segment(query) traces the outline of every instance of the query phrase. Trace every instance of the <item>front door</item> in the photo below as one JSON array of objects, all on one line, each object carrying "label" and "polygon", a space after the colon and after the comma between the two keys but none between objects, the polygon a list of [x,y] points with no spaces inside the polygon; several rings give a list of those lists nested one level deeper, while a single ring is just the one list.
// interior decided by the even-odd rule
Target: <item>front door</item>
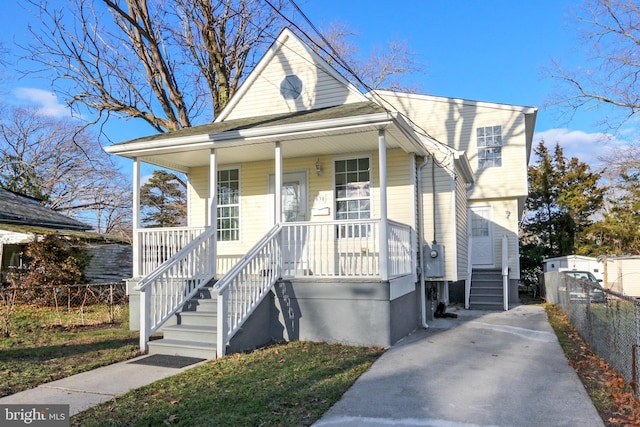
[{"label": "front door", "polygon": [[494,255],[493,230],[491,218],[492,216],[492,209],[488,206],[482,207],[474,207],[470,209],[469,214],[471,231],[471,239],[472,263],[474,267],[485,268],[489,268],[494,267]]},{"label": "front door", "polygon": [[[282,213],[281,222],[300,222],[308,220],[307,176],[306,172],[284,172],[282,182]],[[292,228],[286,228],[282,246],[284,264],[283,267],[283,277],[304,274],[308,267],[307,229],[303,226]],[[270,175],[269,182],[269,188],[270,194],[275,195],[275,179],[274,175]],[[275,203],[274,204],[272,218],[275,213]]]},{"label": "front door", "polygon": [[[284,172],[282,182],[282,213],[281,222],[291,222],[306,221],[308,218],[307,177],[306,172]],[[272,173],[269,178],[269,191],[272,196],[272,201],[275,194],[275,178]],[[275,203],[273,203],[272,212],[272,217],[274,216],[275,208]]]}]

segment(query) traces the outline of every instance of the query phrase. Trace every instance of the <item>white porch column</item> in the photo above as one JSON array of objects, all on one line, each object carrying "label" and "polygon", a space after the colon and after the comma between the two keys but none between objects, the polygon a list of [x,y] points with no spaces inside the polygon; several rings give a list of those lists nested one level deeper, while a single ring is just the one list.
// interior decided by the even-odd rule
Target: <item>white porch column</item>
[{"label": "white porch column", "polygon": [[380,268],[381,280],[388,280],[388,242],[387,193],[387,172],[386,149],[386,138],[384,129],[379,129],[378,138],[379,169],[380,213],[380,237],[379,242],[380,246],[379,250]]},{"label": "white porch column", "polygon": [[133,239],[132,256],[133,266],[132,272],[134,278],[141,276],[140,244],[139,239],[138,230],[140,227],[140,163],[137,157],[133,159],[133,185],[132,192],[133,196],[132,205],[132,219]]},{"label": "white porch column", "polygon": [[282,220],[282,158],[281,147],[280,142],[275,142],[275,192],[275,212],[274,225],[280,223]]},{"label": "white porch column", "polygon": [[[216,150],[211,148],[210,153],[209,187],[209,203],[208,210],[209,208],[208,226],[216,228],[217,226],[217,180],[217,163]],[[215,231],[212,236],[210,247],[210,259],[212,263],[212,273],[216,274],[217,258],[217,234]]]}]

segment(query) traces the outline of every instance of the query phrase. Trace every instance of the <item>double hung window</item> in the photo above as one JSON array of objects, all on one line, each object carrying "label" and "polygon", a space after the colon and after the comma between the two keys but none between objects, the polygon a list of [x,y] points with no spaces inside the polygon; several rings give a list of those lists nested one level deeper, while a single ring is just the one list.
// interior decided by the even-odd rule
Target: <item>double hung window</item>
[{"label": "double hung window", "polygon": [[502,167],[502,126],[498,125],[496,126],[492,126],[477,128],[478,165],[479,170],[492,167]]},{"label": "double hung window", "polygon": [[[336,220],[354,220],[367,219],[371,218],[371,159],[367,157],[362,158],[358,158],[339,160],[335,160],[335,180]],[[349,226],[345,225],[339,227],[338,231],[339,237],[360,237],[366,235],[368,225]]]},{"label": "double hung window", "polygon": [[239,240],[240,221],[240,194],[239,169],[218,170],[218,177],[217,196],[218,200],[217,209],[217,237],[219,241],[235,241]]}]

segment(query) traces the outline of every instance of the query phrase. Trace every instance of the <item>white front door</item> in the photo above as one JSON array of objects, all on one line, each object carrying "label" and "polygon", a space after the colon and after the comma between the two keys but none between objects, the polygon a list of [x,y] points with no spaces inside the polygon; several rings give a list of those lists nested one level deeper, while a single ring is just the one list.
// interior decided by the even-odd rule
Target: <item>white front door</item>
[{"label": "white front door", "polygon": [[472,207],[469,211],[471,239],[472,263],[474,267],[489,268],[494,267],[494,250],[492,218],[492,209],[489,205],[482,207]]},{"label": "white front door", "polygon": [[[308,220],[307,176],[306,172],[283,172],[282,189],[282,222],[299,222]],[[303,274],[308,268],[308,256],[306,232],[306,228],[301,227],[295,229],[285,228],[285,236],[282,249],[284,262],[283,269],[283,277]],[[269,188],[270,194],[275,195],[275,177],[270,174],[269,181]],[[274,206],[271,212],[275,212],[275,202]]]},{"label": "white front door", "polygon": [[[307,177],[306,172],[284,172],[282,182],[282,215],[281,222],[289,222],[306,221],[308,218]],[[269,180],[269,191],[272,196],[275,195],[275,179],[274,175],[270,175]],[[272,217],[274,216],[275,208],[275,203],[272,203]]]}]

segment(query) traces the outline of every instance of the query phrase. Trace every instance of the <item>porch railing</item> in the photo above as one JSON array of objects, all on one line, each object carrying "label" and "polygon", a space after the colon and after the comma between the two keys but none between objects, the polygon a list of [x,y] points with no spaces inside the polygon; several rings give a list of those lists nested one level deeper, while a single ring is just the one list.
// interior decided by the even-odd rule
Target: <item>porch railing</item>
[{"label": "porch railing", "polygon": [[[174,242],[180,238],[190,242],[181,249],[172,247],[170,252],[147,250],[149,254],[173,254],[138,284],[137,289],[141,290],[141,348],[146,349],[149,336],[182,307],[199,289],[217,275],[220,280],[214,288],[218,293],[218,354],[223,355],[229,341],[279,278],[288,278],[310,276],[325,278],[339,278],[352,277],[381,279],[381,264],[386,263],[388,279],[415,273],[416,261],[412,246],[412,230],[409,226],[389,220],[387,238],[381,242],[380,219],[349,221],[283,223],[275,227],[247,253],[241,257],[220,254],[213,260],[211,248],[214,243],[214,230],[210,226],[199,236],[192,238],[190,229],[179,230],[170,237],[160,235],[164,230],[155,230],[154,236],[145,241]],[[380,244],[387,244],[388,259],[380,259]],[[151,263],[159,263],[162,257],[154,256],[149,258]],[[227,266],[232,261],[236,264],[232,267]],[[151,269],[146,265],[141,271]]]},{"label": "porch railing", "polygon": [[509,264],[509,260],[508,239],[506,235],[503,235],[501,245],[502,252],[501,255],[503,286],[503,299],[504,311],[508,311],[509,301]]},{"label": "porch railing", "polygon": [[[229,341],[279,279],[310,276],[323,278],[340,277],[364,277],[379,278],[381,261],[379,257],[380,230],[380,220],[362,220],[352,223],[334,221],[318,223],[313,222],[285,223],[276,226],[235,265],[214,287],[218,294],[218,338],[217,349],[218,355],[224,355]],[[388,270],[391,277],[415,273],[415,258],[412,252],[411,227],[389,220],[387,245],[389,249]]]},{"label": "porch railing", "polygon": [[[291,222],[282,224],[283,277],[297,277],[308,276],[334,278],[345,277],[379,278],[381,273],[380,244],[380,219],[347,222],[340,221],[322,222]],[[412,251],[412,227],[392,221],[388,221],[388,249],[387,270],[390,278],[413,273],[415,269],[415,257]]]},{"label": "porch railing", "polygon": [[136,287],[140,292],[140,310],[141,314],[140,335],[140,347],[145,351],[150,335],[155,331],[197,293],[198,289],[213,279],[215,275],[215,263],[211,250],[215,242],[215,227],[207,227],[205,231],[195,238],[165,261],[161,266],[140,281]]},{"label": "porch railing", "polygon": [[169,228],[149,228],[136,230],[136,238],[134,242],[138,248],[137,259],[134,263],[134,277],[143,277],[150,274],[179,251],[204,232],[205,227],[173,227]]}]

